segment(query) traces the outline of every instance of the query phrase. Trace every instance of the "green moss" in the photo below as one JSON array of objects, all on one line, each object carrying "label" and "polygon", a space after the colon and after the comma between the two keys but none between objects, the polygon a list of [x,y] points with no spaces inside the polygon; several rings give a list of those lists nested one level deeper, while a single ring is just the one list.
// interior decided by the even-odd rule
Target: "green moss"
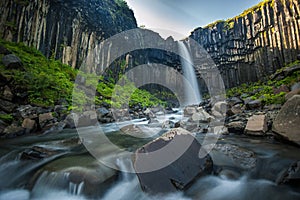
[{"label": "green moss", "polygon": [[10,114],[0,114],[0,120],[1,120],[7,123],[11,123],[13,120],[14,119],[12,115]]},{"label": "green moss", "polygon": [[14,2],[22,6],[28,6],[30,2],[29,0],[14,0]]},{"label": "green moss", "polygon": [[[278,94],[274,94],[274,89],[279,87],[283,85],[290,87],[294,84],[300,81],[300,72],[294,72],[294,73],[290,75],[279,81],[277,80],[270,80],[264,83],[260,82],[260,81],[255,83],[243,84],[241,86],[233,88],[227,90],[227,96],[229,97],[238,96],[242,95],[244,99],[245,98],[249,97],[254,100],[258,99],[262,100],[263,103],[267,105],[274,104],[283,104],[285,101],[285,92],[281,92]],[[298,63],[298,61],[286,65],[288,66],[285,67],[291,67]],[[277,72],[279,72],[283,69],[281,69]]]},{"label": "green moss", "polygon": [[22,43],[13,43],[0,40],[0,45],[2,45],[18,56],[22,60],[25,70],[14,70],[1,68],[1,74],[9,78],[13,78],[13,84],[21,88],[28,93],[28,99],[30,103],[42,106],[51,106],[61,99],[66,99],[70,104],[71,100],[71,96],[73,88],[73,81],[76,76],[76,71],[69,66],[63,64],[59,61],[51,59],[47,59],[42,53],[35,49],[26,46]]},{"label": "green moss", "polygon": [[[114,77],[121,77],[121,73],[116,75],[111,70],[107,70],[107,76],[105,77],[94,74],[87,74],[74,69],[67,65],[62,64],[61,62],[53,59],[54,58],[48,59],[37,50],[26,46],[22,43],[13,43],[0,40],[0,45],[2,45],[18,56],[23,62],[25,70],[15,70],[7,69],[2,65],[0,65],[0,73],[4,76],[12,79],[14,85],[27,92],[29,103],[41,106],[54,106],[59,100],[64,99],[69,103],[69,110],[83,110],[84,105],[90,105],[94,103],[98,104],[107,103],[118,108],[123,107],[127,102],[131,106],[136,104],[140,104],[143,106],[150,106],[160,104],[164,105],[164,102],[155,97],[155,96],[144,90],[138,89],[129,80],[125,79],[123,80],[126,84],[123,86],[116,86],[116,81]],[[96,91],[95,98],[91,99],[85,92],[87,91],[77,89],[81,87],[74,83],[75,77],[79,75],[85,78],[85,87]],[[120,61],[120,70],[124,73],[126,63],[125,61]],[[114,101],[111,100],[113,93],[116,90],[123,92],[117,95]]]},{"label": "green moss", "polygon": [[219,23],[225,23],[225,26],[224,26],[228,31],[228,29],[232,29],[234,25],[234,20],[240,18],[247,16],[249,14],[253,13],[258,10],[260,9],[267,4],[270,4],[272,8],[274,5],[275,0],[263,0],[263,1],[252,7],[244,11],[239,15],[232,18],[230,18],[226,20],[218,20],[205,26],[204,28],[211,28],[215,26]]},{"label": "green moss", "polygon": [[224,20],[218,20],[216,21],[211,23],[205,26],[204,28],[211,28],[215,26],[220,23],[224,23],[226,21]]}]

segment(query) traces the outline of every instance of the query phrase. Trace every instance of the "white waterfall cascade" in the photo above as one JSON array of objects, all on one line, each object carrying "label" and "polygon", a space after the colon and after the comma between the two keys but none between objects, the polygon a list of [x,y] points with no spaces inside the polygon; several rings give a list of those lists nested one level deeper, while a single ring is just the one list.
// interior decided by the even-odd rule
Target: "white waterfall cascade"
[{"label": "white waterfall cascade", "polygon": [[[180,58],[181,60],[182,67],[184,76],[188,82],[185,81],[184,90],[185,88],[185,105],[192,105],[199,104],[202,100],[198,84],[197,79],[193,65],[193,61],[187,47],[183,41],[179,41],[178,43],[179,53],[180,53],[182,57]],[[191,88],[194,91],[190,91]]]}]

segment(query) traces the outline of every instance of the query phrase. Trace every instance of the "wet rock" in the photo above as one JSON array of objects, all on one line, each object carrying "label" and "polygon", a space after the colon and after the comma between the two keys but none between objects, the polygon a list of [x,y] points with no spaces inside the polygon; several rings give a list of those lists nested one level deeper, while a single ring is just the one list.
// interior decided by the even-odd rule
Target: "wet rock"
[{"label": "wet rock", "polygon": [[157,118],[156,117],[156,115],[151,111],[152,110],[148,108],[144,111],[144,115],[146,115],[147,119]]},{"label": "wet rock", "polygon": [[100,123],[107,124],[105,123],[110,123],[114,122],[114,119],[110,117],[104,117],[100,119],[98,119]]},{"label": "wet rock", "polygon": [[181,121],[180,123],[180,127],[187,130],[188,131],[192,132],[196,132],[199,131],[199,127],[198,123],[193,122],[189,121]]},{"label": "wet rock", "polygon": [[[209,155],[207,155],[203,158],[199,158],[199,153],[201,146],[197,140],[187,131],[181,128],[177,128],[171,130],[155,140],[145,145],[136,151],[135,156],[133,161],[135,170],[137,174],[142,189],[146,192],[153,193],[153,194],[175,192],[178,190],[184,190],[188,188],[193,181],[197,178],[211,173],[213,165],[212,161]],[[152,155],[154,152],[156,156]]]},{"label": "wet rock", "polygon": [[195,113],[197,113],[197,106],[188,106],[184,108],[184,116],[191,116]]},{"label": "wet rock", "polygon": [[298,162],[292,163],[290,167],[282,172],[279,176],[276,181],[277,184],[286,184],[291,185],[300,186],[300,161],[296,161]]},{"label": "wet rock", "polygon": [[160,122],[156,119],[152,118],[150,118],[148,122],[148,124],[158,124]]},{"label": "wet rock", "polygon": [[0,99],[0,110],[1,110],[7,113],[12,113],[15,109],[17,106],[16,104],[9,102],[11,101],[5,101],[7,100]]},{"label": "wet rock", "polygon": [[18,113],[23,119],[27,118],[32,119],[39,117],[38,116],[36,112],[36,109],[34,108],[30,105],[21,105],[23,106],[19,106],[17,109]]},{"label": "wet rock", "polygon": [[212,115],[218,118],[221,118],[226,116],[227,108],[227,103],[224,101],[220,101],[216,103],[215,103],[212,108]]},{"label": "wet rock", "polygon": [[75,128],[77,123],[78,123],[78,119],[79,119],[78,115],[75,113],[69,113],[71,114],[67,115],[66,119],[64,121],[66,124],[66,126],[64,127],[69,128]]},{"label": "wet rock", "polygon": [[6,138],[15,138],[13,137],[24,135],[25,131],[25,129],[23,127],[15,125],[16,124],[13,124],[9,126],[4,129],[3,134]]},{"label": "wet rock", "polygon": [[174,128],[179,128],[181,125],[181,121],[173,121],[174,123]]},{"label": "wet rock", "polygon": [[36,130],[37,126],[37,125],[36,121],[28,118],[24,119],[22,123],[22,127],[25,129],[26,133],[30,133]]},{"label": "wet rock", "polygon": [[244,109],[245,108],[240,105],[240,104],[237,104],[233,106],[230,108],[230,110],[233,116],[234,115],[243,113]]},{"label": "wet rock", "polygon": [[78,124],[77,122],[77,127],[81,127],[94,126],[96,123],[97,125],[98,120],[97,119],[97,115],[95,111],[85,111],[80,117],[79,115]]},{"label": "wet rock", "polygon": [[40,114],[38,118],[40,127],[43,128],[50,122],[51,122],[54,118],[51,112],[47,113]]},{"label": "wet rock", "polygon": [[9,101],[12,101],[14,96],[10,88],[6,85],[5,87],[4,85],[3,95],[2,93],[2,98]]},{"label": "wet rock", "polygon": [[284,104],[278,114],[273,124],[272,130],[284,138],[297,144],[300,145],[300,134],[299,130],[300,118],[300,95],[295,95]]},{"label": "wet rock", "polygon": [[227,103],[229,107],[232,107],[238,104],[242,104],[245,102],[243,100],[237,97],[231,97],[231,98],[227,100]]},{"label": "wet rock", "polygon": [[245,129],[245,133],[249,135],[253,135],[258,136],[264,135],[267,131],[268,130],[267,123],[267,119],[265,115],[253,115],[253,116],[249,118]]},{"label": "wet rock", "polygon": [[246,123],[245,123],[242,121],[235,121],[231,122],[227,124],[226,123],[226,127],[227,127],[229,132],[231,133],[235,133],[240,134],[244,133],[245,127],[246,127]]},{"label": "wet rock", "polygon": [[66,127],[66,123],[63,121],[59,122],[56,122],[52,124],[51,123],[51,127],[43,132],[43,134],[56,133],[61,131]]},{"label": "wet rock", "polygon": [[215,126],[214,129],[214,134],[225,135],[229,134],[228,129],[227,127],[223,126]]},{"label": "wet rock", "polygon": [[227,103],[224,101],[220,101],[218,102],[217,102],[213,105],[212,110],[218,111],[218,112],[222,113],[226,113],[227,107]]},{"label": "wet rock", "polygon": [[58,116],[62,116],[66,114],[68,110],[68,106],[66,105],[56,105],[54,108],[54,112],[58,114]]},{"label": "wet rock", "polygon": [[[116,170],[100,165],[102,166],[97,166],[96,170],[95,167],[91,168],[81,167],[70,167],[64,170],[65,173],[68,174],[68,181],[73,185],[82,185],[81,193],[88,197],[86,198],[89,199],[96,199],[100,197],[98,196],[104,195],[107,191],[107,185],[111,183],[115,183],[117,180],[118,174]],[[84,185],[81,184],[84,183]]]},{"label": "wet rock", "polygon": [[61,151],[49,149],[43,148],[45,147],[33,146],[32,148],[26,149],[21,153],[20,159],[23,160],[38,160],[50,157],[51,156],[55,155],[61,152]]},{"label": "wet rock", "polygon": [[300,95],[300,89],[296,89],[294,90],[293,90],[285,95],[285,97],[286,101],[287,101],[292,98],[292,97],[296,95]]},{"label": "wet rock", "polygon": [[254,152],[251,151],[235,145],[227,144],[216,144],[214,147],[213,151],[215,151],[212,155],[214,163],[218,165],[234,165],[237,167],[244,169],[251,169],[255,167],[257,162],[256,156],[255,156]]},{"label": "wet rock", "polygon": [[17,108],[17,114],[23,118],[23,119],[27,118],[32,119],[37,119],[39,115],[40,114],[49,112],[49,109],[45,109],[40,107],[34,107],[30,105],[22,105]]},{"label": "wet rock", "polygon": [[121,133],[126,135],[130,135],[136,137],[141,137],[145,136],[145,135],[143,131],[138,125],[131,124],[126,126],[125,126],[120,129]]},{"label": "wet rock", "polygon": [[208,114],[204,109],[200,107],[201,108],[198,108],[196,113],[193,114],[191,118],[193,120],[191,121],[199,122],[203,122],[207,123],[213,120],[214,118],[214,117]]},{"label": "wet rock", "polygon": [[16,55],[12,54],[8,54],[8,55],[3,56],[2,61],[5,67],[11,69],[23,69],[23,65],[21,60]]},{"label": "wet rock", "polygon": [[106,116],[110,113],[110,111],[104,107],[100,107],[102,108],[98,108],[96,111],[98,118],[99,119],[100,119]]},{"label": "wet rock", "polygon": [[64,171],[68,173],[69,173],[69,181],[71,181],[73,183],[78,184],[82,182],[84,182],[91,185],[92,184],[99,184],[103,182],[109,178],[116,175],[116,171],[115,170],[104,167],[100,167],[103,168],[105,168],[105,172],[107,173],[99,173],[97,170],[93,169],[88,169],[81,167],[72,167],[65,170]]},{"label": "wet rock", "polygon": [[175,127],[175,123],[174,122],[170,120],[167,120],[162,123],[162,128],[165,129],[170,129]]},{"label": "wet rock", "polygon": [[261,109],[262,105],[262,104],[261,100],[257,99],[258,100],[253,100],[247,103],[246,105],[246,109],[248,110],[252,110]]}]

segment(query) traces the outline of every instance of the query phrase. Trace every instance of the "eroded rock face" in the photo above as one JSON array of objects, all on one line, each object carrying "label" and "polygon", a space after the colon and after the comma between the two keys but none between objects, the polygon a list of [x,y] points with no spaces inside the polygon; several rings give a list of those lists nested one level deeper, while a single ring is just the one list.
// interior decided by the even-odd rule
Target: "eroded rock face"
[{"label": "eroded rock face", "polygon": [[[57,59],[61,58],[63,63],[68,64],[74,67],[80,67],[80,63],[95,46],[101,41],[113,35],[126,30],[132,29],[137,27],[133,12],[125,4],[114,1],[78,0],[71,1],[67,0],[26,1],[22,3],[18,1],[9,0],[0,2],[0,10],[1,14],[0,19],[0,37],[15,42],[23,42],[27,45],[33,46],[41,51],[45,55],[49,57],[53,54]],[[10,27],[8,22],[14,22],[14,28]]]},{"label": "eroded rock face", "polygon": [[178,190],[183,190],[189,187],[190,184],[198,177],[206,175],[211,173],[213,165],[212,161],[209,155],[207,155],[203,158],[199,158],[199,153],[201,146],[197,140],[187,131],[181,128],[176,128],[171,130],[155,140],[145,145],[136,151],[134,161],[133,159],[134,168],[137,173],[141,187],[146,192],[157,194],[158,193],[174,192]]},{"label": "eroded rock face", "polygon": [[[190,37],[200,43],[203,47],[210,55],[215,62],[221,72],[224,83],[226,87],[233,87],[250,81],[254,81],[266,79],[266,74],[270,75],[285,64],[295,61],[300,53],[299,50],[300,41],[299,34],[299,19],[298,14],[300,11],[300,5],[298,0],[283,0],[281,1],[266,1],[256,9],[244,15],[238,16],[228,21],[222,21],[203,28],[197,28],[192,32]],[[212,76],[206,79],[214,80]],[[297,38],[295,41],[293,38]]]},{"label": "eroded rock face", "polygon": [[297,144],[300,145],[300,95],[295,95],[285,103],[279,112],[273,124],[272,130],[276,133],[277,133],[284,138]]}]

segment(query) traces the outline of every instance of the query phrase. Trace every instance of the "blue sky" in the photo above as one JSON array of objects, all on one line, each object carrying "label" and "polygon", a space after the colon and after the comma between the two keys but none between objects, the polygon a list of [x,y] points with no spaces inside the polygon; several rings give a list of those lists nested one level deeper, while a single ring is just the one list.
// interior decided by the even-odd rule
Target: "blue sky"
[{"label": "blue sky", "polygon": [[181,39],[189,35],[190,32],[197,27],[204,26],[214,21],[221,19],[227,19],[235,16],[241,13],[246,9],[260,2],[261,0],[186,0],[126,0],[128,5],[134,12],[139,26],[144,25],[148,28],[160,33],[164,37],[171,35],[177,39]]}]

